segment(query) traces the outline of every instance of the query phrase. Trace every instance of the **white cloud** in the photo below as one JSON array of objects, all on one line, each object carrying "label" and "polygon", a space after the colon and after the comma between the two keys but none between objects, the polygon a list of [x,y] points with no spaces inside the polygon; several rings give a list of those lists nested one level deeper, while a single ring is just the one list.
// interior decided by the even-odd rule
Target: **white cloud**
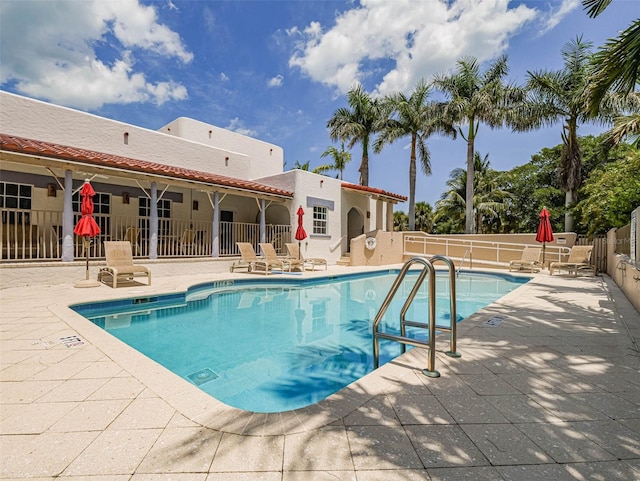
[{"label": "white cloud", "polygon": [[230,124],[224,128],[230,130],[243,135],[254,137],[258,134],[256,131],[249,129],[244,126],[244,122],[237,117],[230,120]]},{"label": "white cloud", "polygon": [[346,92],[357,82],[363,83],[372,76],[383,76],[376,86],[377,93],[382,94],[394,91],[406,91],[413,87],[420,78],[430,78],[435,74],[450,68],[463,56],[475,56],[480,62],[494,58],[506,50],[509,38],[515,34],[528,22],[534,19],[539,12],[522,4],[514,8],[509,7],[509,0],[454,0],[446,2],[441,0],[362,0],[359,7],[347,11],[338,16],[333,27],[325,31],[318,22],[312,22],[303,30],[292,28],[287,32],[298,41],[296,52],[289,58],[289,66],[298,68],[312,79],[334,87],[342,93]]},{"label": "white cloud", "polygon": [[[0,2],[0,42],[2,46],[2,69],[0,73],[0,84],[13,83],[19,92],[77,108],[96,109],[107,103],[153,102],[159,105],[170,100],[180,100],[187,97],[187,88],[171,80],[150,82],[144,73],[135,69],[135,54],[151,53],[162,58],[175,58],[184,63],[189,63],[194,56],[184,46],[178,34],[158,23],[155,8],[138,4],[138,0],[82,1],[46,1]],[[99,58],[98,49],[102,49],[103,58]]]},{"label": "white cloud", "polygon": [[557,26],[563,18],[569,14],[574,10],[580,5],[580,0],[562,0],[561,4],[558,8],[554,10],[550,10],[543,18],[543,26],[541,30],[541,35],[551,30]]},{"label": "white cloud", "polygon": [[267,84],[269,88],[282,86],[283,80],[285,78],[281,75],[276,75],[276,76],[268,80]]}]

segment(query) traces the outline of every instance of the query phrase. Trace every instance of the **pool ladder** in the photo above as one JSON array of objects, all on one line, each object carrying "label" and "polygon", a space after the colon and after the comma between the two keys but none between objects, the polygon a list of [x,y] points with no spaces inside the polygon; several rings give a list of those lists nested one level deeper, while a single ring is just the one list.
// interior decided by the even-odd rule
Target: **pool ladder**
[{"label": "pool ladder", "polygon": [[[379,368],[379,339],[385,339],[400,342],[402,346],[402,353],[406,352],[406,344],[428,349],[429,355],[427,368],[422,371],[426,376],[437,378],[441,375],[435,368],[435,344],[436,330],[450,332],[450,350],[445,353],[451,357],[462,357],[456,350],[456,340],[457,336],[456,325],[456,272],[454,263],[448,257],[437,255],[430,258],[416,257],[410,259],[405,263],[384,300],[373,322],[373,333],[374,369]],[[379,324],[411,267],[416,264],[420,264],[422,268],[414,285],[406,299],[400,313],[400,335],[391,334],[379,331]],[[436,326],[435,321],[435,301],[436,287],[435,270],[432,264],[437,261],[442,261],[447,265],[449,273],[450,291],[450,327]],[[429,279],[428,306],[428,323],[406,320],[406,314],[427,275]],[[406,326],[428,329],[428,341],[422,341],[407,337],[406,332]]]}]

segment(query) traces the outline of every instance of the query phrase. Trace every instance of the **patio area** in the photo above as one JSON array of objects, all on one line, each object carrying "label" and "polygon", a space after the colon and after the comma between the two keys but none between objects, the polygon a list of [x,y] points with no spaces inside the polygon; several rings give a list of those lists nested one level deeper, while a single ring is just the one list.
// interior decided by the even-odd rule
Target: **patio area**
[{"label": "patio area", "polygon": [[[197,260],[144,262],[153,272],[153,286],[74,288],[74,282],[85,278],[85,264],[0,267],[1,326],[0,419],[0,479],[127,481],[309,481],[516,480],[640,480],[640,315],[608,277],[550,277],[547,270],[534,275],[531,281],[457,325],[459,360],[447,357],[448,342],[439,341],[436,366],[442,377],[435,379],[420,374],[427,363],[426,352],[416,348],[313,407],[280,414],[254,414],[225,406],[126,346],[66,307],[72,303],[183,291],[195,283],[252,276],[246,273],[229,273],[230,260]],[[327,271],[305,272],[304,277],[334,275],[356,269],[332,265]],[[502,323],[485,323],[498,314]],[[99,268],[91,265],[92,279]]]}]

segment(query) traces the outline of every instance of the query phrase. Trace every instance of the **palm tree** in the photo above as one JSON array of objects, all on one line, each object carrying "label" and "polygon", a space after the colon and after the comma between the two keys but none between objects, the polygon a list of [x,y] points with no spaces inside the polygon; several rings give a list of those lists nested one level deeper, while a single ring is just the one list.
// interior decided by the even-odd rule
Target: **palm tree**
[{"label": "palm tree", "polygon": [[[595,114],[599,104],[611,87],[617,92],[625,94],[632,91],[637,83],[640,73],[640,19],[636,19],[631,25],[616,38],[608,40],[593,57],[594,68],[594,75],[588,91],[591,103],[591,112]],[[601,14],[613,0],[583,0],[583,5],[587,10],[588,15],[593,18]]]},{"label": "palm tree", "polygon": [[310,167],[310,161],[304,162],[306,163],[300,163],[297,159],[293,167],[295,169],[301,169],[299,170],[309,171]]},{"label": "palm tree", "polygon": [[394,221],[394,231],[408,231],[408,218],[406,214],[402,211],[394,211],[393,215]]},{"label": "palm tree", "polygon": [[[601,101],[610,89],[619,94],[631,96],[630,100],[636,104],[635,113],[628,115],[616,117],[608,141],[614,145],[620,143],[626,138],[630,138],[633,145],[640,148],[640,115],[639,111],[640,97],[637,93],[632,93],[640,78],[640,19],[636,19],[631,26],[621,33],[616,38],[610,39],[595,53],[592,60],[593,68],[593,74],[587,90],[591,115],[597,115]],[[604,11],[612,0],[583,0],[583,6],[588,9],[588,15],[594,18]]]},{"label": "palm tree", "polygon": [[417,202],[415,206],[415,229],[418,230],[429,233],[432,231],[433,225],[433,221],[434,215],[432,207],[429,203],[425,202]]},{"label": "palm tree", "polygon": [[409,169],[409,230],[415,230],[415,195],[417,150],[423,172],[427,175],[431,175],[430,155],[426,142],[427,138],[436,131],[450,135],[455,138],[456,132],[452,127],[444,122],[441,109],[437,103],[427,101],[430,93],[430,88],[422,79],[408,98],[404,93],[397,93],[384,98],[385,110],[395,116],[384,123],[374,144],[374,152],[379,153],[385,144],[390,144],[403,137],[410,136],[411,142]]},{"label": "palm tree", "polygon": [[561,185],[565,194],[565,231],[569,232],[573,230],[573,217],[569,207],[577,202],[577,192],[582,180],[581,175],[582,154],[579,147],[577,130],[580,124],[592,120],[603,123],[612,121],[622,104],[619,97],[615,98],[610,94],[606,94],[600,105],[597,117],[591,114],[588,107],[588,99],[584,94],[589,81],[591,69],[591,42],[584,42],[580,37],[565,45],[562,50],[564,66],[560,71],[550,71],[528,72],[529,79],[527,85],[530,95],[515,126],[516,130],[525,131],[556,124],[560,120],[564,121],[562,134],[563,148],[561,154],[559,172]]},{"label": "palm tree", "polygon": [[[474,156],[474,195],[472,205],[472,210],[479,232],[483,233],[489,230],[498,232],[501,228],[501,213],[505,211],[510,194],[505,191],[501,190],[498,180],[500,173],[490,168],[488,154],[483,158],[476,152]],[[436,204],[435,222],[438,223],[445,218],[450,232],[457,232],[461,231],[466,218],[467,205],[465,196],[467,180],[467,171],[459,168],[452,170],[447,185],[449,189],[442,194],[441,198]]]},{"label": "palm tree", "polygon": [[372,99],[359,83],[347,93],[347,98],[350,108],[338,108],[326,126],[330,129],[330,137],[332,141],[348,141],[348,148],[351,149],[357,143],[362,144],[362,158],[359,170],[361,185],[368,186],[369,180],[369,161],[368,152],[371,138],[379,129],[381,122],[385,117],[378,99]]},{"label": "palm tree", "polygon": [[[493,129],[503,126],[508,119],[508,115],[513,109],[524,97],[523,90],[512,85],[506,84],[502,81],[508,72],[507,56],[499,56],[488,68],[484,73],[480,73],[480,67],[476,58],[470,57],[458,61],[458,71],[452,75],[437,75],[432,84],[449,97],[446,107],[445,113],[458,127],[459,133],[467,143],[467,157],[466,161],[467,173],[465,194],[466,204],[466,216],[465,233],[475,233],[475,225],[473,213],[474,159],[474,146],[480,123],[484,123]],[[464,135],[461,126],[468,123],[468,132]]]},{"label": "palm tree", "polygon": [[326,164],[315,167],[314,172],[321,173],[328,171],[335,170],[339,171],[339,179],[343,181],[343,172],[347,165],[351,160],[351,153],[344,150],[344,141],[341,145],[341,150],[339,150],[333,146],[329,146],[321,155],[321,157],[331,156],[333,159],[333,164]]}]

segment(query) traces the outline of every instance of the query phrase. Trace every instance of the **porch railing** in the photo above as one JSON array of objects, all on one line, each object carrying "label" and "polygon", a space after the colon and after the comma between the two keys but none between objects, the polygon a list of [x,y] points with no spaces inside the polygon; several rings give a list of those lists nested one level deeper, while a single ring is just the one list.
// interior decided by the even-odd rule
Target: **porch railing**
[{"label": "porch railing", "polygon": [[[0,212],[2,219],[0,226],[0,248],[3,261],[58,260],[62,257],[62,212],[13,209],[2,208]],[[182,257],[211,257],[213,248],[212,227],[211,222],[194,221],[186,219],[160,218],[158,225],[158,236],[157,253],[159,258]],[[144,258],[149,256],[150,222],[149,217],[118,216],[103,214],[93,214],[102,232],[90,241],[88,254],[90,258],[98,259],[104,257],[103,241],[111,240],[126,240],[131,241],[134,257]],[[220,222],[219,233],[219,256],[239,256],[236,242],[251,242],[257,250],[260,239],[260,225],[255,223],[229,222]],[[291,241],[291,225],[267,225],[265,232],[265,241],[273,243],[279,254],[285,254],[285,243]],[[73,235],[74,259],[86,258],[85,246],[83,238]],[[75,214],[74,225],[80,214]]]}]

